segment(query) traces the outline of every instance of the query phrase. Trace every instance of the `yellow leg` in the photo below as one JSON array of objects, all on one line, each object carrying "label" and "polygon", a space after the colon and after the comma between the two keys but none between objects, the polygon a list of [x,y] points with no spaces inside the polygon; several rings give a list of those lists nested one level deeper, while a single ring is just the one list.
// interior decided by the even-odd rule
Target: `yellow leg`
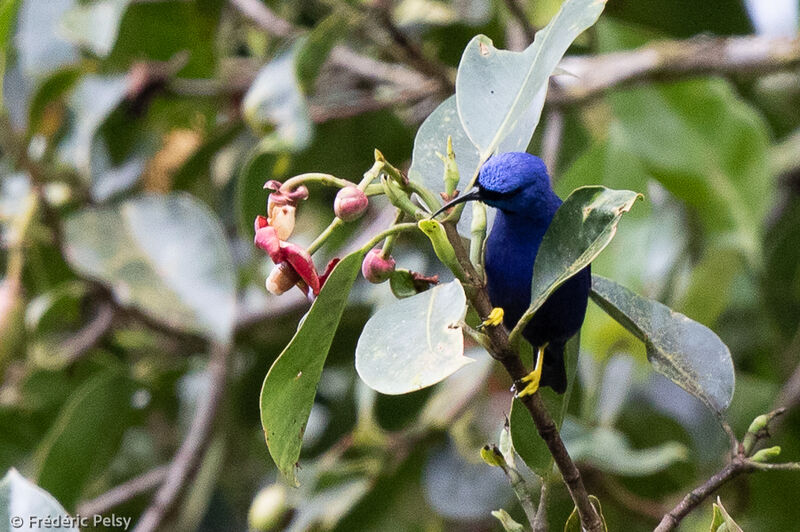
[{"label": "yellow leg", "polygon": [[542,372],[544,353],[547,344],[539,347],[537,351],[537,356],[534,370],[520,380],[521,382],[528,383],[522,390],[517,393],[517,397],[523,397],[528,395],[532,395],[538,391]]},{"label": "yellow leg", "polygon": [[481,327],[494,326],[500,325],[503,321],[504,315],[504,311],[501,307],[496,307],[492,309],[492,310],[486,320],[482,322]]}]

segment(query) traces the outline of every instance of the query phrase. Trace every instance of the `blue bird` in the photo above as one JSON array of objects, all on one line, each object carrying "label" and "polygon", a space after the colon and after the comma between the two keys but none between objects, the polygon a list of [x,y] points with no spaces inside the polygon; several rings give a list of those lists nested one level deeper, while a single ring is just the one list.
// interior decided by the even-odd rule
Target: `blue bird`
[{"label": "blue bird", "polygon": [[[445,205],[438,213],[458,203],[477,199],[499,210],[485,247],[485,268],[489,298],[495,308],[484,325],[498,325],[501,321],[511,330],[530,305],[533,265],[544,235],[562,201],[552,189],[545,164],[541,159],[528,153],[512,152],[493,156],[481,168],[476,187]],[[563,357],[566,342],[579,331],[585,317],[591,282],[590,266],[587,266],[557,289],[534,315],[523,331],[522,336],[530,342],[537,354],[535,369],[523,381],[528,383],[523,390],[518,390],[518,396],[534,394],[540,386],[548,386],[558,393],[566,391],[567,380]]]}]

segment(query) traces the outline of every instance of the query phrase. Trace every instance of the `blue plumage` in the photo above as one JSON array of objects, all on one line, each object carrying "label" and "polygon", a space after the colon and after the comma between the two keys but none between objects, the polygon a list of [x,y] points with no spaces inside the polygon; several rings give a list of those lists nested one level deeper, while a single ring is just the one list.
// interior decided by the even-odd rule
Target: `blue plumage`
[{"label": "blue plumage", "polygon": [[[552,189],[546,167],[542,160],[528,153],[510,152],[491,157],[482,167],[475,188],[459,196],[440,209],[434,216],[458,203],[473,200],[479,200],[499,210],[486,244],[485,267],[490,300],[495,309],[485,325],[499,324],[499,315],[503,315],[503,322],[509,330],[515,326],[530,304],[533,267],[543,237],[562,201]],[[591,282],[590,267],[587,266],[557,289],[538,310],[522,332],[523,337],[533,345],[542,364],[522,381],[531,383],[519,392],[520,396],[532,393],[541,385],[550,387],[559,394],[565,391],[567,383],[563,357],[565,343],[579,331],[585,316]],[[497,309],[502,309],[503,313],[494,316]]]},{"label": "blue plumage", "polygon": [[[477,199],[499,210],[486,244],[485,265],[489,295],[493,306],[504,308],[504,324],[511,330],[530,304],[533,265],[544,234],[562,201],[552,190],[545,165],[538,157],[525,153],[513,152],[495,156],[485,163],[479,174]],[[556,290],[535,315],[523,331],[523,336],[536,348],[547,344],[544,356],[541,385],[550,387],[559,393],[564,393],[567,384],[563,358],[564,344],[579,331],[585,316],[591,281],[590,268],[587,267]]]}]

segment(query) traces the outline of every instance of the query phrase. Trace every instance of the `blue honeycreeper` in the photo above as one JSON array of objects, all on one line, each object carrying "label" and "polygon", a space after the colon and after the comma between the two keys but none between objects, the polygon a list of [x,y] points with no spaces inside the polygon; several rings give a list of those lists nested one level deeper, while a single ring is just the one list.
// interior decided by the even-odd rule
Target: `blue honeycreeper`
[{"label": "blue honeycreeper", "polygon": [[[499,210],[485,247],[485,267],[489,297],[493,306],[502,309],[502,319],[507,328],[512,329],[530,305],[533,267],[543,237],[562,201],[552,189],[545,164],[541,159],[528,153],[512,152],[497,155],[489,159],[481,168],[476,187],[447,204],[442,210],[463,201],[478,200]],[[537,369],[525,379],[532,384],[517,393],[521,395],[534,393],[539,385],[548,386],[558,393],[566,391],[567,380],[563,357],[566,342],[579,331],[585,317],[591,282],[590,266],[587,266],[557,289],[537,311],[522,333],[537,352]]]}]

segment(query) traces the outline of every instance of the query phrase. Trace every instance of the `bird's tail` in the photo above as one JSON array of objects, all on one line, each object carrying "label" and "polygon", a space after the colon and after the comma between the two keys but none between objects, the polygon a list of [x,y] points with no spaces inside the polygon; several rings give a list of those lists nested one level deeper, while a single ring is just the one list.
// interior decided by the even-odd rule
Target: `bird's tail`
[{"label": "bird's tail", "polygon": [[567,379],[564,362],[564,344],[550,343],[545,349],[540,386],[549,386],[557,393],[562,394],[566,391],[567,383]]}]

